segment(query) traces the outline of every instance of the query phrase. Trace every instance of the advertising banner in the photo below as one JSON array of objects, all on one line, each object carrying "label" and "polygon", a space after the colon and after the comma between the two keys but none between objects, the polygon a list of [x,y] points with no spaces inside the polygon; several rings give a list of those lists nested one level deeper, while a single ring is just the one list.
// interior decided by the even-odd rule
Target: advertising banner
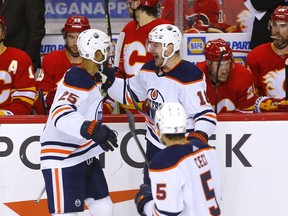
[{"label": "advertising banner", "polygon": [[[288,172],[286,171],[288,147],[285,136],[288,125],[288,121],[220,121],[215,132],[209,140],[209,144],[216,147],[220,162],[222,181],[222,216],[253,216],[257,215],[266,216],[279,216],[286,215],[286,208],[288,200],[287,193]],[[0,216],[48,216],[46,192],[42,197],[39,203],[35,203],[44,185],[43,178],[39,168],[39,158],[40,144],[38,139],[45,124],[0,124]],[[127,123],[115,123],[111,122],[107,125],[117,131],[120,147],[113,152],[109,152],[99,157],[109,186],[110,193],[115,209],[114,216],[136,216],[137,212],[134,203],[134,196],[142,181],[142,169],[144,160],[131,134]],[[145,128],[144,123],[138,122],[136,126],[140,141],[145,149],[145,142],[144,138]],[[88,216],[88,210],[84,211],[80,216]]]},{"label": "advertising banner", "polygon": [[209,40],[213,40],[218,38],[222,38],[224,40],[228,42],[233,52],[235,62],[245,65],[246,57],[250,50],[249,47],[250,43],[251,35],[250,33],[218,33],[214,34],[208,33],[204,33],[202,34],[184,34],[183,39],[181,46],[181,51],[180,51],[182,58],[190,61],[194,63],[200,62],[205,60],[204,53],[204,46]]}]

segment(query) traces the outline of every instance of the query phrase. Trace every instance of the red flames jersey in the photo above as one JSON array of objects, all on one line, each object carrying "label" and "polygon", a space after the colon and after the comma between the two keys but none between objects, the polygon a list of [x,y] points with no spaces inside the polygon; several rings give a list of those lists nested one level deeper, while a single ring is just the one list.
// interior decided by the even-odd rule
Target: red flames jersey
[{"label": "red flames jersey", "polygon": [[124,76],[129,77],[133,76],[136,72],[140,70],[143,64],[147,62],[153,58],[151,54],[147,52],[146,48],[146,44],[148,37],[148,35],[152,29],[158,25],[162,24],[171,23],[164,19],[156,19],[151,22],[141,27],[138,26],[138,22],[134,20],[130,21],[124,28],[122,31],[125,35],[120,56],[119,70],[125,74]]},{"label": "red flames jersey", "polygon": [[[234,111],[243,112],[252,112],[254,108],[254,104],[257,98],[255,91],[251,72],[241,65],[237,63],[232,63],[230,73],[228,78],[226,82],[219,84],[218,89],[218,94],[217,111],[218,113],[223,112],[221,113],[228,112],[236,112]],[[196,65],[205,73],[207,86],[207,96],[211,104],[215,107],[215,99],[216,95],[215,86],[211,84],[209,77],[208,70],[208,66],[207,68],[206,62],[201,62]]]},{"label": "red flames jersey", "polygon": [[81,64],[72,64],[68,58],[67,55],[65,48],[64,50],[60,50],[54,51],[44,56],[42,63],[42,67],[39,75],[37,79],[37,90],[42,88],[43,93],[46,94],[53,89],[57,87],[58,83],[62,78],[64,74],[71,66]]},{"label": "red flames jersey", "polygon": [[35,96],[36,89],[36,85],[35,81],[34,72],[31,59],[25,52],[15,48],[7,47],[0,55],[0,109],[6,111],[13,112],[9,114],[20,115],[31,114]]},{"label": "red flames jersey", "polygon": [[[71,66],[81,64],[72,64],[69,59],[67,55],[65,48],[64,50],[57,50],[45,55],[42,61],[42,67],[36,81],[37,91],[40,89],[42,90],[44,95],[45,95],[53,89],[57,87],[59,82],[62,78],[64,74]],[[35,101],[34,108],[37,114],[42,114],[44,113],[43,109],[42,104],[38,98]]]},{"label": "red flames jersey", "polygon": [[277,98],[281,98],[285,97],[285,90],[286,92],[285,83],[285,61],[288,56],[288,54],[280,56],[274,52],[273,48],[273,44],[269,42],[258,46],[251,51],[247,56],[246,61],[247,66],[252,72],[256,89],[258,90],[259,96],[268,96]]}]

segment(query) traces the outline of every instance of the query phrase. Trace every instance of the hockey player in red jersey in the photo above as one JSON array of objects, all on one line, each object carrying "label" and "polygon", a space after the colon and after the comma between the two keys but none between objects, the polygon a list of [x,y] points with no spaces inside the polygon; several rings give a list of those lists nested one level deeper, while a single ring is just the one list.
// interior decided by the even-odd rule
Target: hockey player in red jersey
[{"label": "hockey player in red jersey", "polygon": [[36,87],[34,74],[34,70],[32,65],[32,61],[28,55],[24,51],[11,47],[6,47],[3,42],[6,32],[6,24],[4,18],[0,15],[0,72],[1,76],[0,85],[0,116],[7,115],[23,115],[32,114],[32,110],[34,102]]},{"label": "hockey player in red jersey", "polygon": [[254,109],[254,104],[257,98],[254,87],[252,75],[250,71],[245,67],[233,61],[233,54],[231,49],[227,42],[222,39],[218,38],[218,39],[208,41],[205,46],[204,53],[206,60],[195,65],[200,68],[204,73],[206,77],[207,89],[207,97],[217,113],[230,112],[245,112],[252,113]]},{"label": "hockey player in red jersey", "polygon": [[288,56],[288,6],[278,6],[274,11],[271,16],[269,27],[271,31],[271,37],[273,40],[273,42],[266,43],[258,46],[251,51],[247,56],[246,61],[247,66],[252,72],[255,85],[257,91],[259,95],[263,97],[257,100],[255,108],[257,112],[274,111],[288,111],[288,101],[284,99],[286,90],[285,83],[286,83],[285,76],[285,62]]},{"label": "hockey player in red jersey", "polygon": [[169,215],[201,216],[208,215],[221,216],[220,206],[221,202],[221,196],[220,173],[218,157],[214,148],[208,145],[204,142],[188,142],[185,136],[187,120],[188,117],[183,106],[178,102],[173,103],[165,103],[160,106],[155,115],[155,121],[156,129],[160,135],[161,142],[168,147],[159,152],[152,160],[149,167],[149,173],[151,181],[151,187],[146,184],[142,184],[139,191],[135,197],[135,204],[140,215],[156,215],[160,216]]},{"label": "hockey player in red jersey", "polygon": [[139,71],[143,64],[152,59],[153,57],[146,49],[146,44],[149,32],[156,26],[160,24],[169,23],[169,22],[163,19],[158,19],[157,16],[158,11],[157,6],[159,0],[129,0],[129,10],[132,12],[133,20],[126,24],[121,33],[119,33],[123,35],[124,39],[121,51],[120,58],[119,67],[119,71],[124,78],[128,78],[132,76]]},{"label": "hockey player in red jersey", "polygon": [[[61,50],[57,50],[52,52],[45,55],[42,61],[42,66],[39,74],[36,81],[37,86],[37,90],[41,89],[44,95],[44,98],[47,108],[45,115],[49,112],[49,109],[53,101],[55,92],[59,81],[61,80],[64,74],[71,66],[76,65],[80,65],[81,61],[78,50],[76,42],[78,37],[81,32],[85,30],[90,28],[89,20],[84,16],[78,16],[72,15],[67,19],[65,24],[61,31],[65,42],[65,49]],[[44,110],[42,98],[37,97],[34,108],[37,114],[43,114]]]},{"label": "hockey player in red jersey", "polygon": [[45,128],[40,138],[41,148],[41,168],[44,179],[47,194],[49,211],[54,216],[59,216],[64,215],[75,216],[84,211],[84,203],[88,207],[90,215],[113,216],[113,204],[109,196],[108,186],[100,163],[97,156],[105,151],[112,151],[118,147],[117,140],[117,133],[102,123],[102,96],[100,92],[101,86],[99,71],[102,65],[107,59],[110,40],[107,34],[97,29],[89,29],[80,33],[78,37],[77,44],[79,50],[79,54],[82,58],[81,65],[71,67],[65,74],[63,78],[59,83],[57,89],[54,102],[52,104]]},{"label": "hockey player in red jersey", "polygon": [[[146,154],[150,161],[154,156],[160,149],[166,147],[161,144],[156,132],[153,121],[155,112],[162,103],[167,102],[181,102],[189,116],[189,130],[191,139],[200,139],[206,142],[216,128],[216,116],[210,104],[206,99],[205,93],[206,89],[206,85],[203,73],[194,65],[190,62],[181,59],[179,51],[182,38],[182,34],[177,26],[169,24],[162,24],[155,27],[149,34],[149,44],[147,44],[147,48],[154,58],[143,65],[140,71],[134,76],[126,80],[113,77],[113,75],[107,74],[107,79],[105,85],[111,98],[124,104],[132,104],[132,97],[136,102],[143,101],[147,99],[149,104],[147,112],[150,117],[146,119],[147,133],[146,132],[147,145]],[[149,183],[149,176],[144,172],[144,182]]]}]

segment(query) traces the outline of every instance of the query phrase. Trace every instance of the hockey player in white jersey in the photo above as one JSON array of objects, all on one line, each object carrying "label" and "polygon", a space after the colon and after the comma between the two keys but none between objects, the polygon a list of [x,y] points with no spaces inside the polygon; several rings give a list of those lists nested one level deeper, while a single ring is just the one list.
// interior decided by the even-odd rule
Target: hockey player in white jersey
[{"label": "hockey player in white jersey", "polygon": [[46,125],[40,139],[41,145],[41,168],[45,182],[48,201],[49,212],[54,216],[78,216],[77,212],[82,212],[84,209],[84,200],[91,216],[113,216],[113,205],[109,195],[108,186],[100,163],[96,156],[105,151],[113,151],[117,146],[117,133],[102,123],[102,97],[100,93],[101,85],[98,72],[102,64],[107,60],[107,49],[110,43],[107,34],[97,29],[90,29],[82,32],[78,37],[77,44],[82,61],[81,65],[71,67],[65,74],[58,87],[48,118]]},{"label": "hockey player in white jersey", "polygon": [[187,120],[187,116],[183,106],[179,103],[163,103],[156,112],[155,119],[155,124],[160,136],[161,142],[168,147],[159,152],[153,159],[150,164],[149,171],[151,182],[151,187],[145,184],[141,185],[140,190],[135,197],[135,204],[140,215],[155,216],[167,215],[200,216],[217,216],[221,215],[220,206],[221,199],[219,163],[215,149],[203,142],[196,142],[192,141],[188,142],[185,136]]},{"label": "hockey player in white jersey", "polygon": [[[132,97],[138,102],[147,100],[149,105],[148,115],[151,119],[146,121],[147,129],[147,146],[146,153],[149,160],[153,159],[154,155],[166,146],[160,143],[159,138],[155,132],[155,126],[153,123],[155,112],[160,105],[165,102],[180,102],[184,107],[188,114],[189,120],[188,132],[190,132],[189,139],[197,139],[206,142],[216,128],[216,115],[206,97],[206,84],[204,74],[192,63],[181,59],[179,53],[182,35],[177,26],[166,24],[162,24],[157,26],[149,33],[147,49],[155,58],[144,64],[139,72],[133,77],[125,80],[114,77],[113,73],[106,73],[103,77],[103,82],[106,80],[105,86],[108,90],[110,97],[123,104],[132,104]],[[144,169],[144,182],[149,184],[149,179],[147,169]]]}]

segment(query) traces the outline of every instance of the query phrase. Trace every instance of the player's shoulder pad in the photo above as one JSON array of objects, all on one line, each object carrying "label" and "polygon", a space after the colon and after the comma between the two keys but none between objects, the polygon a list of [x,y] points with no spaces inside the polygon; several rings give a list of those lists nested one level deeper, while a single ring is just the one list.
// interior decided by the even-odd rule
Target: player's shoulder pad
[{"label": "player's shoulder pad", "polygon": [[82,89],[89,89],[95,86],[95,82],[92,78],[87,72],[80,68],[76,66],[73,66],[67,71],[64,77],[64,83],[67,85],[75,87]]},{"label": "player's shoulder pad", "polygon": [[[44,59],[48,59],[55,60],[55,58],[58,58],[62,56],[64,51],[64,53],[67,51],[63,50],[56,50],[51,52],[50,52],[46,54],[43,58]],[[67,56],[65,55],[64,55],[65,57]]]},{"label": "player's shoulder pad", "polygon": [[152,169],[163,169],[170,168],[174,166],[184,157],[192,152],[190,148],[187,148],[187,145],[173,145],[162,150],[154,157],[151,163],[149,168]]},{"label": "player's shoulder pad", "polygon": [[156,71],[157,66],[155,64],[155,60],[153,59],[147,62],[142,66],[141,70],[150,71]]},{"label": "player's shoulder pad", "polygon": [[167,79],[168,78],[170,77],[179,81],[183,83],[188,83],[203,80],[204,76],[203,72],[196,66],[192,63],[188,61],[184,60],[182,60],[176,67],[166,74]]},{"label": "player's shoulder pad", "polygon": [[133,20],[132,20],[126,24],[122,30],[122,32],[129,33],[130,29],[134,30],[137,26],[137,21]]},{"label": "player's shoulder pad", "polygon": [[202,149],[212,149],[214,148],[210,146],[203,142],[198,142],[194,144],[192,143],[194,142],[191,142],[185,145],[174,145],[166,148],[162,150],[158,153],[157,154],[152,161],[149,168],[157,170],[171,168],[177,165],[179,161],[180,161],[185,157],[187,156],[195,153]]},{"label": "player's shoulder pad", "polygon": [[[6,49],[9,54],[10,57],[14,59],[14,58],[18,60],[19,61],[20,59],[20,63],[26,62],[27,61],[31,62],[32,65],[32,61],[29,55],[24,51],[18,48],[11,47],[7,47],[7,49]],[[21,62],[22,61],[24,62]]]}]

